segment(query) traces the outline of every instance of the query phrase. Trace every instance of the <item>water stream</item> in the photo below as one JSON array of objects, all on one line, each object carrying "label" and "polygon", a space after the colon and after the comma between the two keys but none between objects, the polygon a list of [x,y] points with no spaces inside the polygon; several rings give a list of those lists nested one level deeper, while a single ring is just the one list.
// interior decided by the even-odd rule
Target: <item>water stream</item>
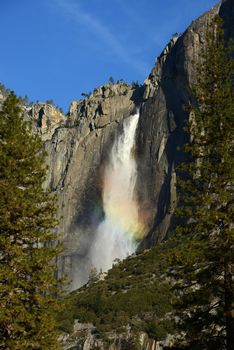
[{"label": "water stream", "polygon": [[123,259],[134,252],[137,246],[137,238],[139,234],[140,228],[137,203],[134,192],[137,174],[136,164],[134,155],[135,135],[139,117],[138,113],[125,119],[123,125],[123,131],[115,140],[110,153],[109,160],[105,167],[103,185],[103,206],[105,214],[105,219],[98,226],[95,238],[90,251],[90,259],[93,267],[100,271],[106,271],[111,268],[115,259]]}]

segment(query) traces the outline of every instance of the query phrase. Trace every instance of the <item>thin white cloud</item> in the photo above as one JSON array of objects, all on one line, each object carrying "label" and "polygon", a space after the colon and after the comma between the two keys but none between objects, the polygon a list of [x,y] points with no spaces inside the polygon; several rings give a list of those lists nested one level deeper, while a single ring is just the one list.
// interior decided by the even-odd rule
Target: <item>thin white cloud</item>
[{"label": "thin white cloud", "polygon": [[125,13],[131,21],[134,21],[138,27],[138,30],[141,26],[144,29],[148,27],[148,22],[137,13],[132,6],[128,6],[130,5],[125,1],[127,0],[111,0],[114,1],[120,8],[121,6],[121,11]]},{"label": "thin white cloud", "polygon": [[127,51],[127,50],[121,43],[112,33],[107,26],[104,25],[101,21],[91,14],[86,12],[83,9],[82,10],[77,0],[76,3],[69,0],[55,0],[56,4],[79,25],[83,25],[87,27],[91,31],[102,41],[108,46],[115,55],[124,63],[132,67],[137,71],[142,74],[147,75],[147,68],[144,63],[140,61],[135,57]]}]

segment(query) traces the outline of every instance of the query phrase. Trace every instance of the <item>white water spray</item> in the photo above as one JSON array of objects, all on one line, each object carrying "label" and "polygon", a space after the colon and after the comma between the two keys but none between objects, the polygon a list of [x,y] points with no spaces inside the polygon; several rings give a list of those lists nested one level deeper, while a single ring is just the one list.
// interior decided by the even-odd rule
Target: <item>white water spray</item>
[{"label": "white water spray", "polygon": [[105,169],[104,176],[103,199],[103,206],[105,214],[105,219],[98,227],[95,239],[90,252],[90,257],[93,267],[100,271],[106,271],[111,268],[115,259],[123,259],[134,252],[137,246],[136,239],[139,233],[139,226],[138,209],[134,194],[137,173],[134,155],[135,134],[139,117],[138,113],[124,120],[123,131],[121,135],[116,139],[112,148],[108,163]]}]

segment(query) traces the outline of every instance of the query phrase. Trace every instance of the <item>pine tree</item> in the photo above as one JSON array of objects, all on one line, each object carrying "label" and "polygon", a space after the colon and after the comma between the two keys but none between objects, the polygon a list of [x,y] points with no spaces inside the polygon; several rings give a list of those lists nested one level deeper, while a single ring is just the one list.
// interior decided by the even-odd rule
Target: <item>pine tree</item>
[{"label": "pine tree", "polygon": [[225,41],[221,20],[217,17],[212,23],[207,33],[206,45],[201,54],[201,63],[197,68],[197,79],[193,90],[196,101],[190,108],[190,119],[188,127],[190,134],[190,142],[184,147],[190,158],[188,163],[181,165],[179,182],[180,194],[178,214],[181,219],[181,224],[177,228],[173,238],[176,246],[172,252],[172,261],[173,267],[171,274],[176,280],[174,288],[178,296],[177,312],[179,317],[179,328],[183,333],[184,341],[176,348],[185,349],[234,350],[234,302],[233,279],[234,241],[233,207],[234,195],[233,191],[234,187],[234,143],[233,139],[234,131],[234,71],[233,46]]},{"label": "pine tree", "polygon": [[39,137],[31,133],[30,125],[24,121],[20,106],[19,99],[12,93],[4,102],[0,112],[0,243],[0,348],[12,350],[33,349],[58,349],[56,326],[54,313],[57,307],[58,290],[55,275],[55,260],[60,248],[56,245],[54,229],[57,224],[55,198],[49,195],[42,187],[46,171],[44,164],[45,155],[42,151],[42,145]]}]

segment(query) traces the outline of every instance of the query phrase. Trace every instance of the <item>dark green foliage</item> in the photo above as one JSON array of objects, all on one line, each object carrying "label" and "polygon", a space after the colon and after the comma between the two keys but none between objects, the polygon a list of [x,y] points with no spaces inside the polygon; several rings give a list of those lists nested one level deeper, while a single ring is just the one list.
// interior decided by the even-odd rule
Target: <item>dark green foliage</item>
[{"label": "dark green foliage", "polygon": [[159,320],[156,318],[154,318],[147,323],[145,330],[149,336],[151,338],[159,340],[164,339],[165,339],[166,335],[171,334],[173,333],[175,326],[173,321],[168,317],[168,319]]},{"label": "dark green foliage", "polygon": [[49,105],[55,106],[53,99],[48,99],[50,100],[46,100],[45,104],[46,103],[47,104],[51,104]]},{"label": "dark green foliage", "polygon": [[234,61],[232,57],[233,45],[226,45],[220,19],[216,17],[207,34],[206,45],[201,55],[202,64],[197,67],[197,81],[194,87],[194,94],[196,98],[196,104],[190,107],[190,119],[188,130],[191,136],[190,142],[185,148],[190,156],[190,162],[181,166],[180,170],[183,175],[179,180],[180,194],[180,208],[176,211],[184,223],[177,227],[174,237],[176,248],[170,254],[170,262],[173,267],[171,274],[177,281],[174,288],[180,297],[176,307],[180,318],[179,327],[181,331],[186,332],[184,348],[193,349],[224,349],[233,350],[234,344],[234,306],[232,273],[233,269],[234,251],[233,203],[234,197],[233,189],[234,171],[234,145],[233,141],[234,129],[234,91],[233,87],[234,67]]},{"label": "dark green foliage", "polygon": [[116,82],[116,84],[126,84],[122,78],[120,80],[119,78]]},{"label": "dark green foliage", "polygon": [[91,92],[87,93],[82,92],[81,95],[82,96],[85,98],[89,98],[91,94]]},{"label": "dark green foliage", "polygon": [[58,349],[56,325],[54,313],[57,308],[57,281],[53,276],[55,272],[54,261],[59,251],[55,243],[55,237],[53,230],[57,224],[56,215],[55,198],[51,196],[42,189],[42,185],[45,178],[44,155],[41,151],[41,140],[36,136],[31,134],[29,124],[23,121],[23,117],[19,104],[19,100],[12,92],[4,102],[0,114],[0,251],[0,348],[13,350],[24,349]]},{"label": "dark green foliage", "polygon": [[116,83],[115,82],[114,78],[112,76],[110,77],[109,78],[109,82],[112,84]]},{"label": "dark green foliage", "polygon": [[132,84],[131,84],[133,88],[138,88],[140,85],[138,81],[132,81]]},{"label": "dark green foliage", "polygon": [[18,100],[19,98],[19,103],[24,106],[29,104],[29,99],[27,95],[24,96],[26,97],[19,97]]},{"label": "dark green foliage", "polygon": [[[164,245],[147,252],[129,258],[122,262],[115,265],[109,272],[105,280],[92,283],[71,294],[68,298],[71,307],[66,307],[66,314],[62,313],[59,317],[63,329],[71,330],[74,319],[79,319],[80,322],[92,322],[96,327],[102,336],[114,330],[118,333],[124,332],[127,325],[131,327],[132,333],[144,330],[156,339],[163,339],[172,327],[170,321],[162,320],[171,310],[171,305],[174,297],[170,291],[170,283],[163,281],[165,276],[161,276],[161,262],[164,251]],[[149,325],[154,322],[157,323],[157,331],[153,332]],[[71,321],[69,326],[68,317]]]},{"label": "dark green foliage", "polygon": [[0,83],[0,91],[4,97],[6,97],[10,95],[11,91],[10,89],[6,88],[4,84]]},{"label": "dark green foliage", "polygon": [[57,109],[63,114],[64,114],[63,108],[58,106],[56,106]]}]

